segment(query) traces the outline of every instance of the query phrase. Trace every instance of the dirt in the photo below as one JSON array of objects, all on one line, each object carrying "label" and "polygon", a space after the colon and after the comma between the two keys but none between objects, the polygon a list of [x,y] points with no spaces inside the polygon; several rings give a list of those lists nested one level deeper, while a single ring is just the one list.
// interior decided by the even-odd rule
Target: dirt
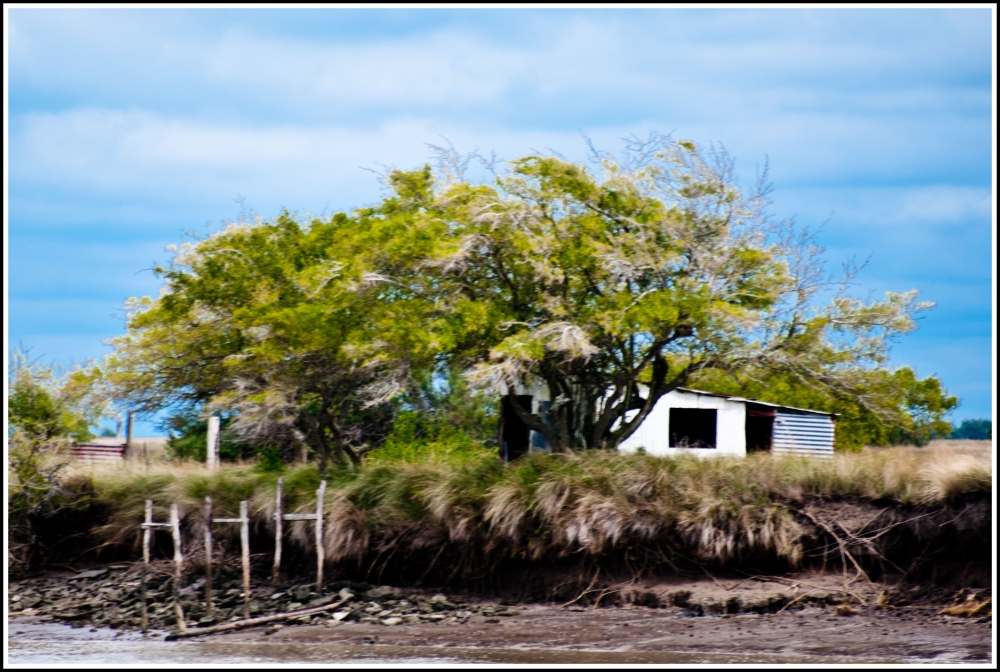
[{"label": "dirt", "polygon": [[[163,644],[162,637],[174,625],[167,592],[160,589],[153,625],[161,630],[153,637],[163,645],[153,657],[157,661],[199,645],[224,660],[256,651],[254,660],[301,662],[321,660],[440,660],[541,663],[746,662],[987,662],[992,656],[992,609],[980,608],[974,617],[941,614],[943,609],[966,604],[986,604],[992,589],[878,584],[836,573],[802,572],[780,576],[735,576],[669,577],[581,590],[575,599],[557,603],[512,603],[468,595],[333,581],[321,597],[308,584],[255,590],[256,614],[278,612],[336,595],[349,596],[346,603],[319,616]],[[49,575],[10,584],[10,626],[67,623],[94,633],[113,626],[124,639],[135,636],[137,604],[129,591],[132,567],[116,566],[70,575]],[[216,623],[240,618],[242,598],[224,583]],[[189,616],[198,617],[198,593],[188,590]],[[30,628],[17,635],[14,627],[8,641],[31,639]]]}]

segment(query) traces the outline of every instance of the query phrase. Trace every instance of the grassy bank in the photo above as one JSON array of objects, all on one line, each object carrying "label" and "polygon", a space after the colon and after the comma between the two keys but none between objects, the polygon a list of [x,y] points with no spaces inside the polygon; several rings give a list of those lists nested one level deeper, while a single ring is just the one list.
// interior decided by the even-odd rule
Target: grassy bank
[{"label": "grassy bank", "polygon": [[[826,460],[756,454],[743,459],[662,458],[591,451],[567,455],[531,455],[506,467],[491,457],[373,461],[361,467],[334,470],[327,475],[325,550],[330,561],[358,566],[378,560],[432,565],[444,551],[448,564],[466,569],[507,559],[532,562],[569,556],[599,558],[642,550],[668,560],[670,553],[722,565],[739,563],[752,558],[771,558],[794,567],[822,545],[834,556],[844,548],[830,546],[840,525],[860,551],[865,551],[864,534],[901,521],[899,511],[910,511],[915,519],[960,500],[981,499],[992,490],[991,449],[969,446],[867,450]],[[109,548],[135,548],[146,498],[155,501],[157,520],[166,519],[170,503],[179,503],[193,561],[198,561],[204,497],[212,496],[217,515],[237,515],[240,500],[249,500],[255,544],[262,549],[272,540],[277,472],[261,472],[252,465],[227,466],[214,473],[191,463],[150,467],[133,465],[78,469],[67,483],[76,490],[91,489],[104,514],[92,536]],[[287,468],[283,473],[286,511],[312,511],[320,476],[314,464]],[[893,517],[859,522],[843,512],[818,517],[816,506],[846,501],[871,505]],[[314,535],[306,523],[291,523],[288,545],[311,553]],[[216,535],[236,535],[238,526],[221,526]]]}]

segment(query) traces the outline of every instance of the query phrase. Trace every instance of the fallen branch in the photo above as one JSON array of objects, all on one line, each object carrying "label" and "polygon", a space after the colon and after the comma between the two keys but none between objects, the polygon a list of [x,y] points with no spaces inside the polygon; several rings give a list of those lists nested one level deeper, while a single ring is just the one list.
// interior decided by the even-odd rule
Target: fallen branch
[{"label": "fallen branch", "polygon": [[846,566],[845,557],[851,561],[857,571],[856,577],[863,576],[869,584],[873,583],[869,577],[864,571],[860,565],[847,548],[848,544],[839,537],[827,523],[819,520],[805,510],[799,510],[800,514],[806,517],[816,525],[826,531],[834,540],[837,544],[841,555],[842,564],[844,565],[844,574],[846,580]]},{"label": "fallen branch", "polygon": [[585,590],[572,600],[564,604],[560,605],[560,608],[564,608],[569,606],[577,602],[583,597],[593,591],[591,590],[596,582],[600,572],[600,568],[598,568],[595,573],[590,583]]},{"label": "fallen branch", "polygon": [[235,621],[219,625],[202,628],[194,628],[181,632],[174,632],[167,635],[165,639],[167,641],[240,629],[271,622],[286,620],[317,614],[338,607],[348,600],[342,599],[338,601],[315,607],[277,614]]},{"label": "fallen branch", "polygon": [[802,594],[796,597],[784,605],[781,609],[774,613],[774,615],[780,614],[786,610],[791,606],[797,602],[811,595],[812,595],[812,591],[807,591]]}]

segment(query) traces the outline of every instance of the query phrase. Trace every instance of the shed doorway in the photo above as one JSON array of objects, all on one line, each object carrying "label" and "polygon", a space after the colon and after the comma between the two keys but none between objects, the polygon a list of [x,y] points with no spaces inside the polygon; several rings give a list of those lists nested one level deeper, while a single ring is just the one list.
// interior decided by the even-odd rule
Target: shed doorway
[{"label": "shed doorway", "polygon": [[745,433],[746,437],[746,453],[771,451],[773,442],[773,431],[776,412],[774,408],[753,404],[747,404],[746,411]]},{"label": "shed doorway", "polygon": [[[501,405],[500,440],[500,454],[505,462],[509,462],[528,452],[531,431],[513,408],[510,395],[503,395]],[[516,395],[516,401],[520,408],[530,414],[532,410],[532,395]]]}]

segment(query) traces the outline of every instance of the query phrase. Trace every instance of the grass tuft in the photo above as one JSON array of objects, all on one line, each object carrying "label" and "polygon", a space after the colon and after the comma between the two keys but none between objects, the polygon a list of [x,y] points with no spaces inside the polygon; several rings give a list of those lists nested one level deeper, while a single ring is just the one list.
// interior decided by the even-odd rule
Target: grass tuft
[{"label": "grass tuft", "polygon": [[[795,510],[808,499],[850,498],[924,506],[992,490],[992,456],[990,447],[870,449],[825,460],[765,454],[736,458],[700,459],[688,456],[669,458],[590,451],[567,454],[531,454],[507,466],[487,454],[470,453],[465,459],[443,459],[431,453],[417,460],[376,460],[358,468],[344,467],[327,474],[325,550],[331,561],[356,561],[391,547],[438,548],[446,541],[464,548],[495,549],[530,559],[581,553],[595,557],[634,543],[680,545],[697,558],[726,564],[750,556],[771,555],[794,565],[803,559],[806,530]],[[212,496],[217,516],[237,516],[241,499],[249,499],[253,528],[256,534],[273,534],[274,494],[279,473],[257,470],[251,464],[224,466],[212,474],[195,463],[150,468],[107,465],[75,471],[69,483],[92,488],[111,512],[111,521],[97,531],[105,540],[132,545],[138,537],[145,499],[154,500],[156,520],[165,520],[171,503],[179,504],[187,533],[198,547],[204,496]],[[283,472],[286,511],[313,512],[320,475],[312,464],[287,468]],[[309,552],[315,543],[311,523],[290,523],[290,542]],[[219,535],[235,538],[238,526],[224,526]]]}]

